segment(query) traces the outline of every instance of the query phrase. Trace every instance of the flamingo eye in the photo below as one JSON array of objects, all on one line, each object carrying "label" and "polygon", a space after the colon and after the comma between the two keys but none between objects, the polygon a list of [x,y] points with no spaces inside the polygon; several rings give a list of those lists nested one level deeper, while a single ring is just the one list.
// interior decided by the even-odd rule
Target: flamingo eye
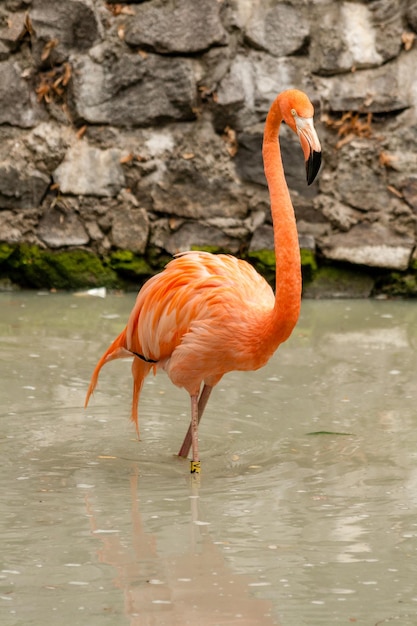
[{"label": "flamingo eye", "polygon": [[294,115],[294,118],[297,114],[295,109],[291,109],[291,111],[290,111],[293,117]]}]

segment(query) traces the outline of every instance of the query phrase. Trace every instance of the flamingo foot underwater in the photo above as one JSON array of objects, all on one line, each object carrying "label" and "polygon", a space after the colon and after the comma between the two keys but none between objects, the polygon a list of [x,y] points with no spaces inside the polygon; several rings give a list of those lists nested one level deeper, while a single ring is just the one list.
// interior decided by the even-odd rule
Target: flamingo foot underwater
[{"label": "flamingo foot underwater", "polygon": [[85,402],[86,406],[96,386],[101,367],[113,359],[132,357],[133,395],[131,416],[139,437],[138,402],[144,380],[150,371],[165,370],[173,384],[186,390],[191,398],[191,423],[178,454],[186,458],[192,447],[191,473],[200,473],[198,427],[212,389],[228,371],[254,371],[265,365],[281,343],[287,340],[298,320],[301,301],[301,263],[295,215],[284,173],[279,142],[279,129],[283,120],[297,134],[305,157],[308,185],[314,181],[321,165],[321,147],[313,122],[314,107],[303,92],[293,89],[280,93],[272,104],[266,119],[263,143],[263,162],[269,190],[276,261],[276,277],[275,292],[250,264],[229,255],[194,251],[177,254],[162,272],[149,279],[140,290],[126,326],[99,360],[92,375]]}]

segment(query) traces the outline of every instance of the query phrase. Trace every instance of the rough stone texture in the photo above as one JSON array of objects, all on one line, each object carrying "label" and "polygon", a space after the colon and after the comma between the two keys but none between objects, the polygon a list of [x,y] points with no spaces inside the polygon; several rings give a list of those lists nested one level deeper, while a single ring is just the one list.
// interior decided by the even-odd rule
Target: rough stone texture
[{"label": "rough stone texture", "polygon": [[173,53],[182,54],[191,54],[204,51],[213,46],[227,44],[227,34],[220,19],[220,3],[214,2],[196,2],[196,0],[177,0],[168,11],[165,0],[155,0],[151,2],[147,2],[137,8],[135,14],[127,24],[124,39],[129,45],[151,50],[158,53],[167,54]]},{"label": "rough stone texture", "polygon": [[111,124],[118,126],[141,126],[155,124],[161,121],[190,119],[194,117],[193,109],[195,105],[196,89],[192,59],[161,57],[151,53],[142,55],[125,52],[118,54],[112,51],[102,57],[100,49],[100,57],[81,55],[73,62],[74,74],[72,84],[72,97],[74,108],[74,115],[82,121],[93,123]]},{"label": "rough stone texture", "polygon": [[198,222],[185,222],[181,227],[166,239],[165,248],[170,254],[175,254],[195,247],[199,248],[204,247],[214,248],[233,253],[237,253],[240,245],[240,239],[229,236],[220,229],[203,221]]},{"label": "rough stone texture", "polygon": [[0,63],[0,125],[7,124],[24,128],[29,128],[33,126],[42,119],[42,112],[36,100],[36,95],[29,82],[25,77],[25,71],[23,65],[16,60],[8,59]]},{"label": "rough stone texture", "polygon": [[62,205],[51,208],[45,212],[40,221],[37,231],[38,238],[51,248],[59,248],[69,246],[82,246],[88,244],[89,237],[83,224],[74,211]]},{"label": "rough stone texture", "polygon": [[64,160],[53,173],[54,180],[59,186],[61,192],[76,195],[116,196],[125,182],[123,171],[120,163],[121,153],[116,149],[102,150],[89,146],[86,141],[82,140],[75,143],[67,152]]},{"label": "rough stone texture", "polygon": [[13,51],[18,47],[20,40],[24,37],[26,30],[26,16],[25,12],[17,12],[10,16],[6,24],[0,25],[0,43],[4,45],[4,50],[7,49]]},{"label": "rough stone texture", "polygon": [[401,270],[407,269],[414,246],[414,241],[406,238],[395,237],[388,229],[377,224],[371,225],[365,223],[355,226],[346,236],[340,233],[329,236],[322,241],[322,247],[326,252],[326,256],[330,259],[372,267],[376,267]]},{"label": "rough stone texture", "polygon": [[11,209],[15,208],[22,209],[26,209],[38,206],[41,202],[43,197],[46,192],[50,182],[49,178],[40,172],[34,169],[21,171],[6,161],[0,164],[0,209]]},{"label": "rough stone texture", "polygon": [[127,249],[139,254],[145,254],[148,239],[149,229],[149,221],[147,213],[144,209],[138,209],[124,208],[116,213],[113,218],[112,229],[112,240],[114,245],[121,249]]},{"label": "rough stone texture", "polygon": [[371,293],[370,282],[380,269],[415,272],[417,231],[417,82],[417,12],[415,0],[340,0],[232,0],[225,2],[194,0],[110,2],[86,0],[11,0],[0,4],[0,245],[31,244],[58,251],[79,248],[105,257],[128,251],[155,266],[168,255],[191,247],[215,248],[243,255],[272,249],[273,241],[268,195],[261,159],[262,132],[268,108],[278,92],[291,86],[306,90],[316,107],[316,123],[323,149],[323,167],[317,182],[307,188],[303,160],[296,136],[285,126],[281,133],[282,156],[298,223],[300,246],[310,251],[319,265],[343,263],[348,274],[339,293],[345,294],[354,268],[374,267],[357,293]]},{"label": "rough stone texture", "polygon": [[[98,24],[92,8],[85,2],[74,0],[65,0],[65,2],[56,2],[56,0],[33,0],[30,15],[32,27],[36,36],[34,40],[33,52],[36,59],[40,63],[48,62],[48,65],[55,63],[62,63],[70,53],[84,52],[91,48],[98,37]],[[50,45],[49,41],[53,43],[46,58],[45,46]]]},{"label": "rough stone texture", "polygon": [[245,30],[246,41],[255,48],[266,51],[275,56],[279,57],[293,54],[303,48],[309,35],[309,24],[300,8],[291,6],[285,3],[276,3],[271,6],[267,3],[253,3],[251,15]]},{"label": "rough stone texture", "polygon": [[312,9],[312,21],[314,26],[311,30],[312,39],[311,58],[314,71],[320,74],[332,74],[344,73],[359,69],[379,66],[398,54],[401,47],[401,36],[403,28],[401,11],[398,3],[377,0],[373,2],[328,2],[317,3]]}]

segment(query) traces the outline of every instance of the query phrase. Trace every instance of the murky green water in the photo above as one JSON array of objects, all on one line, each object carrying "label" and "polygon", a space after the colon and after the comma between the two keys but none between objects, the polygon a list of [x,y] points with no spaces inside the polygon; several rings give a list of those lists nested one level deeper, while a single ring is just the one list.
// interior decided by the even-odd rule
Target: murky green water
[{"label": "murky green water", "polygon": [[125,323],[135,297],[83,298],[69,295],[0,294],[1,485],[0,622],[3,626],[59,624],[63,626],[261,625],[304,626],[347,624],[416,626],[417,622],[417,302],[303,302],[301,321],[291,339],[281,347],[270,364],[259,372],[228,374],[213,393],[200,429],[202,472],[200,485],[190,479],[188,462],[175,457],[188,424],[189,402],[186,393],[173,387],[163,374],[148,380],[141,399],[140,418],[143,440],[137,443],[129,419],[131,386],[129,361],[113,362],[104,368],[98,388],[87,411],[82,409],[87,384],[96,359]]}]

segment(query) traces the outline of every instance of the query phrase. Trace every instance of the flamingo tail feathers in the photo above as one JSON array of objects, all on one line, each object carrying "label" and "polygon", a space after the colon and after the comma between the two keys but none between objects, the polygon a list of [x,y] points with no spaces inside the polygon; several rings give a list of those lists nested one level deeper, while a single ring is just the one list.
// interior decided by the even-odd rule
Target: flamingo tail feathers
[{"label": "flamingo tail feathers", "polygon": [[[111,344],[99,360],[93,372],[87,392],[84,406],[86,408],[91,397],[96,387],[101,369],[105,364],[115,359],[122,358],[131,357],[136,354],[126,348],[126,327],[115,340]],[[132,402],[131,419],[134,424],[139,440],[138,407],[139,399],[144,380],[150,370],[153,366],[153,362],[146,362],[136,357],[133,361],[132,365],[133,385],[133,395]]]},{"label": "flamingo tail feathers", "polygon": [[93,372],[86,396],[84,408],[86,408],[90,398],[96,386],[101,368],[107,363],[112,360],[132,356],[131,352],[128,351],[126,347],[126,329],[124,329],[116,339],[111,344],[99,360]]}]

